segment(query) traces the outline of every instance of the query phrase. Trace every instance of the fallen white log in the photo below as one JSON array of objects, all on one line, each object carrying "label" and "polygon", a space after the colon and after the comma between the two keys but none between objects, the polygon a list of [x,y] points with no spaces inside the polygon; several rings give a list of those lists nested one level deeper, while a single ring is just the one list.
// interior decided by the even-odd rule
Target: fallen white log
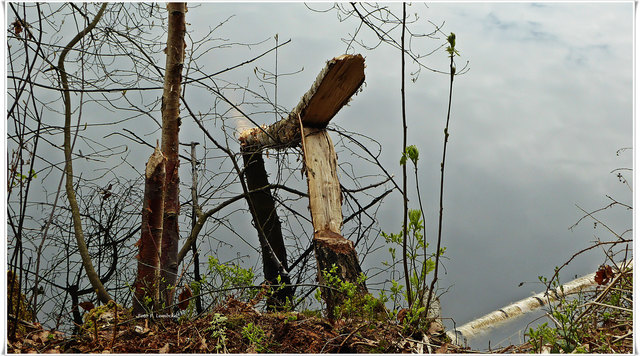
[{"label": "fallen white log", "polygon": [[[545,291],[534,295],[511,304],[465,324],[452,330],[448,330],[446,333],[456,345],[463,345],[466,341],[466,339],[477,335],[506,322],[514,319],[527,313],[535,310],[550,303],[556,302],[564,296],[579,292],[597,286],[594,278],[596,273],[592,273],[573,280],[563,285],[552,290],[548,293]],[[625,270],[633,267],[633,262],[629,261],[625,266],[621,265],[619,270]]]}]

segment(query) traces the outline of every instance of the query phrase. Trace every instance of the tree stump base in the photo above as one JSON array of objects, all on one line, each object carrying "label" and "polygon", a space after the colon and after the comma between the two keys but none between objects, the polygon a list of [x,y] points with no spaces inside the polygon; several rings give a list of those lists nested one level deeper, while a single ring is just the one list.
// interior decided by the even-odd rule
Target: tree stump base
[{"label": "tree stump base", "polygon": [[[318,280],[320,285],[327,285],[323,272],[331,270],[334,265],[337,267],[336,274],[342,281],[351,283],[357,286],[357,291],[359,295],[363,295],[367,293],[366,285],[364,281],[359,281],[362,271],[355,250],[353,242],[336,233],[329,230],[324,230],[316,233],[313,241],[318,269]],[[326,304],[327,317],[331,319],[335,317],[335,307],[343,304],[345,295],[333,289],[327,288],[321,288],[322,297]]]}]

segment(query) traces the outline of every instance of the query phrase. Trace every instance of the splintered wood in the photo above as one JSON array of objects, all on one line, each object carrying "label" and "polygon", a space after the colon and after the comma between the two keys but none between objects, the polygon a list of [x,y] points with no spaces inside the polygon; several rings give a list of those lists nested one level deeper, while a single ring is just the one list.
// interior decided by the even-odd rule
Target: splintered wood
[{"label": "splintered wood", "polygon": [[361,85],[364,81],[364,58],[360,55],[344,55],[330,60],[325,68],[318,76],[312,87],[302,99],[294,111],[300,114],[304,127],[311,127],[324,128],[328,123],[343,106],[347,104],[351,97]]},{"label": "splintered wood", "polygon": [[324,128],[340,109],[348,103],[350,99],[360,87],[364,81],[364,57],[359,54],[356,55],[343,55],[328,61],[324,69],[320,72],[312,86],[302,98],[298,104],[287,117],[267,127],[256,127],[242,131],[239,136],[240,142],[244,145],[262,147],[274,147],[283,148],[297,146],[300,141],[300,131],[298,115],[305,127]]},{"label": "splintered wood", "polygon": [[337,174],[337,159],[332,141],[325,129],[320,130],[305,127],[304,148],[305,165],[307,169],[308,186],[310,201],[310,209],[312,213],[312,222],[316,233],[317,232],[328,230],[340,236],[343,219],[341,208],[342,199],[340,186]]}]

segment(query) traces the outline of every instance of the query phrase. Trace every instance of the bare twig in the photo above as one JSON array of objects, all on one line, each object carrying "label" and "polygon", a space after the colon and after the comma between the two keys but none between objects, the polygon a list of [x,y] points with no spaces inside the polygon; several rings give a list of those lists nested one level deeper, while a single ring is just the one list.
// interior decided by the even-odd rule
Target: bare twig
[{"label": "bare twig", "polygon": [[445,163],[447,147],[449,135],[449,124],[451,111],[453,83],[456,71],[456,68],[454,64],[455,46],[455,36],[452,32],[453,40],[453,44],[450,39],[450,46],[451,50],[450,55],[450,82],[448,106],[447,117],[444,132],[444,137],[443,152],[441,166],[441,175],[440,188],[438,232],[434,275],[429,290],[426,306],[426,310],[429,310],[434,289],[438,278],[439,264],[442,236],[443,214],[443,201],[444,181]]},{"label": "bare twig", "polygon": [[[402,176],[403,186],[402,190],[403,198],[403,228],[402,251],[402,256],[405,279],[405,285],[407,292],[408,307],[411,309],[413,303],[408,264],[407,244],[408,234],[408,205],[406,164],[402,164]],[[403,2],[402,28],[401,43],[401,97],[402,113],[403,135],[403,141],[402,152],[404,155],[407,147],[407,134],[406,111],[405,88],[405,42],[406,20],[406,3]],[[357,10],[354,4],[352,4],[353,8]]]},{"label": "bare twig", "polygon": [[66,191],[70,206],[72,210],[73,223],[76,240],[86,273],[99,298],[103,303],[107,303],[111,299],[95,271],[85,242],[79,210],[75,192],[73,185],[73,175],[70,140],[71,141],[70,123],[71,117],[71,108],[69,88],[64,62],[67,54],[75,44],[95,27],[102,16],[108,3],[103,3],[99,11],[92,22],[82,31],[75,36],[67,45],[59,57],[58,66],[60,73],[61,82],[64,90],[63,95],[65,111],[64,140],[65,165],[66,179]]}]

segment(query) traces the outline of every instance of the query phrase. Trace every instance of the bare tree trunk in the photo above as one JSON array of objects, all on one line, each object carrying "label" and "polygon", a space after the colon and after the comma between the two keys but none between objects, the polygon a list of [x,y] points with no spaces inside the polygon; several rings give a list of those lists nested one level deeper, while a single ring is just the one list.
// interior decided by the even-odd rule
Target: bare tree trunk
[{"label": "bare tree trunk", "polygon": [[[197,184],[197,171],[196,148],[197,142],[190,142],[191,149],[190,153],[192,172],[192,184],[191,188],[192,200],[192,232],[197,224],[197,219],[202,213],[201,209],[198,203]],[[195,242],[191,245],[193,254],[194,279],[197,283],[202,281],[199,268],[199,253]],[[201,286],[199,286],[195,301],[196,311],[198,314],[202,313],[202,304],[200,292],[201,290]],[[179,259],[177,263],[180,263]]]},{"label": "bare tree trunk", "polygon": [[149,312],[149,300],[153,301],[153,310],[158,311],[159,295],[159,279],[161,246],[163,227],[165,170],[165,158],[157,146],[147,163],[145,173],[145,191],[143,201],[141,239],[135,244],[139,247],[137,277],[134,285],[135,289],[135,297],[133,303],[133,314],[138,315]]},{"label": "bare tree trunk", "polygon": [[73,173],[71,151],[71,103],[68,84],[67,74],[64,66],[64,62],[68,53],[79,40],[94,28],[102,16],[108,3],[103,3],[100,9],[91,23],[71,40],[63,50],[58,61],[58,68],[63,88],[63,99],[65,112],[64,135],[64,149],[66,181],[65,187],[67,196],[72,214],[74,233],[85,271],[89,280],[99,299],[102,303],[107,303],[111,298],[107,292],[93,266],[84,237],[80,213],[73,185]]},{"label": "bare tree trunk", "polygon": [[[288,271],[286,250],[282,234],[280,221],[276,209],[274,199],[269,189],[258,190],[269,185],[268,179],[261,150],[257,150],[253,147],[242,146],[241,149],[245,167],[245,177],[248,189],[255,192],[248,194],[247,199],[253,219],[254,225],[257,231],[262,252],[263,267],[264,277],[269,284],[278,284],[278,276],[281,283],[289,284],[291,283]],[[267,299],[267,307],[274,309],[282,308],[286,303],[287,298],[293,298],[293,289],[289,286],[277,291],[273,296]]]},{"label": "bare tree trunk", "polygon": [[[348,240],[341,235],[341,229],[343,221],[342,210],[342,198],[339,180],[337,174],[337,158],[332,141],[326,130],[304,128],[303,146],[308,182],[310,207],[314,232],[313,242],[318,268],[318,279],[321,284],[326,284],[323,273],[332,269],[335,264],[337,276],[342,280],[356,285],[359,294],[367,294],[367,289],[364,282],[358,283],[361,270],[353,242]],[[330,289],[321,289],[322,296],[326,304],[328,317],[332,318],[335,307],[341,305],[345,296]]]},{"label": "bare tree trunk", "polygon": [[160,291],[162,299],[168,306],[172,305],[173,293],[177,275],[177,258],[179,237],[178,230],[178,217],[180,208],[179,197],[179,182],[178,171],[179,165],[178,152],[179,148],[180,102],[182,71],[184,64],[184,54],[185,47],[184,36],[186,31],[185,14],[187,10],[186,3],[167,3],[168,15],[168,35],[166,53],[166,61],[163,96],[162,101],[162,151],[167,159],[166,169],[164,219],[163,226],[161,262],[161,276]]}]

